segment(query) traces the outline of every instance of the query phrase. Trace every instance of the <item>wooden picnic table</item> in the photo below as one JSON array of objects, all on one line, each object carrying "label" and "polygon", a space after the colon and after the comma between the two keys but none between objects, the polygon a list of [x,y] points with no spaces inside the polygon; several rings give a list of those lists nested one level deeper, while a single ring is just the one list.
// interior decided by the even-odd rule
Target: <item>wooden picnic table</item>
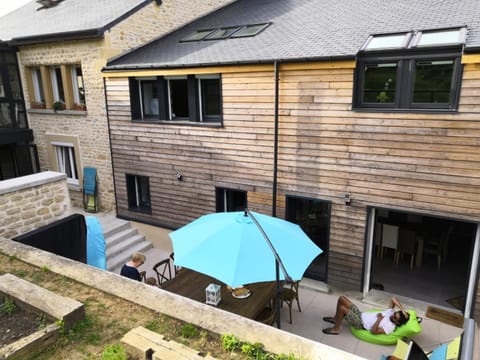
[{"label": "wooden picnic table", "polygon": [[160,286],[163,289],[197,301],[205,303],[206,299],[206,294],[205,289],[211,282],[221,286],[221,300],[217,307],[223,310],[229,311],[254,320],[270,302],[275,293],[275,282],[265,282],[249,284],[245,286],[251,293],[249,297],[242,299],[234,298],[226,285],[216,279],[195,271],[184,268],[177,273],[175,277]]}]

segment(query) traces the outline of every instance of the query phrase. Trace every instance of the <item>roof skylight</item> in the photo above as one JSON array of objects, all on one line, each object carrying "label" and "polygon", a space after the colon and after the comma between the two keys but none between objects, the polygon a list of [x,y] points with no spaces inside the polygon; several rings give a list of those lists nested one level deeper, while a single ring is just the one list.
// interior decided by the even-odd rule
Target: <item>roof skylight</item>
[{"label": "roof skylight", "polygon": [[224,27],[215,29],[203,30],[198,30],[195,32],[180,40],[182,42],[199,41],[206,40],[215,40],[233,38],[256,36],[258,34],[271,24],[269,23],[263,23],[261,24],[243,25],[228,27]]},{"label": "roof skylight", "polygon": [[232,37],[243,37],[254,36],[261,32],[263,30],[268,26],[271,24],[265,23],[263,24],[245,25],[238,31],[233,34]]},{"label": "roof skylight", "polygon": [[232,27],[222,28],[217,30],[210,34],[205,37],[206,40],[220,39],[224,39],[229,37],[235,32],[241,28],[237,25],[236,27]]},{"label": "roof skylight", "polygon": [[364,45],[364,50],[387,49],[397,48],[401,48],[405,47],[411,35],[410,33],[405,33],[401,34],[383,35],[377,36],[373,36],[369,37],[365,46]]},{"label": "roof skylight", "polygon": [[461,44],[465,42],[466,28],[461,28],[459,29],[453,29],[433,31],[428,31],[418,32],[413,42],[413,46],[433,46],[440,45],[457,44]]},{"label": "roof skylight", "polygon": [[438,46],[459,45],[465,43],[466,28],[453,29],[433,30],[391,34],[373,35],[370,36],[360,50],[363,51],[410,48],[419,47]]},{"label": "roof skylight", "polygon": [[193,33],[182,39],[181,41],[197,41],[202,40],[208,35],[214,32],[216,30],[212,29],[209,29],[211,30],[200,30]]}]

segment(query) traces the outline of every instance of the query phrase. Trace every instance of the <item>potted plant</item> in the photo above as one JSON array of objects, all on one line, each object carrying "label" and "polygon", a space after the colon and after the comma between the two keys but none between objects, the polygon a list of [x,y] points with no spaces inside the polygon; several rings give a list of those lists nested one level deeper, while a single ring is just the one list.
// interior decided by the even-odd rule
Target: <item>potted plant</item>
[{"label": "potted plant", "polygon": [[56,112],[60,110],[65,110],[65,104],[61,101],[55,101],[52,106],[53,110]]}]

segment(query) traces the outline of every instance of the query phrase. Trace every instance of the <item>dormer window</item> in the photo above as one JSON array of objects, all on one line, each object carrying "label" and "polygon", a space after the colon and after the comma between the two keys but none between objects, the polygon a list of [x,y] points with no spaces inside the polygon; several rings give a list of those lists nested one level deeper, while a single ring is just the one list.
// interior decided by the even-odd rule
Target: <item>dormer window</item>
[{"label": "dormer window", "polygon": [[419,110],[456,111],[458,106],[462,68],[461,59],[463,45],[465,41],[466,29],[461,27],[455,29],[431,30],[390,34],[370,35],[358,53],[355,82],[354,108],[360,108],[398,110]]}]

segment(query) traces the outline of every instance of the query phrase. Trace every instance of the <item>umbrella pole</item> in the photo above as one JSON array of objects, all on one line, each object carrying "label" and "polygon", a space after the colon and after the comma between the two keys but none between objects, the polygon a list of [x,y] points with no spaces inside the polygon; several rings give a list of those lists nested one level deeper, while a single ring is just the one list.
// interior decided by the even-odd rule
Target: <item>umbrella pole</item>
[{"label": "umbrella pole", "polygon": [[[283,273],[286,281],[289,282],[293,281],[292,279],[287,272],[285,268],[283,263],[280,258],[279,255],[268,237],[261,225],[258,222],[251,212],[246,208],[245,211],[245,216],[249,216],[257,227],[263,236],[271,250],[276,260],[276,267],[280,266]],[[279,277],[278,275],[277,278]]]},{"label": "umbrella pole", "polygon": [[279,270],[279,263],[277,259],[275,263],[276,265],[276,288],[275,305],[274,305],[276,309],[276,320],[277,328],[280,329],[281,327],[280,322],[281,324],[280,318],[280,314],[281,298],[280,300],[281,293],[280,289]]}]

